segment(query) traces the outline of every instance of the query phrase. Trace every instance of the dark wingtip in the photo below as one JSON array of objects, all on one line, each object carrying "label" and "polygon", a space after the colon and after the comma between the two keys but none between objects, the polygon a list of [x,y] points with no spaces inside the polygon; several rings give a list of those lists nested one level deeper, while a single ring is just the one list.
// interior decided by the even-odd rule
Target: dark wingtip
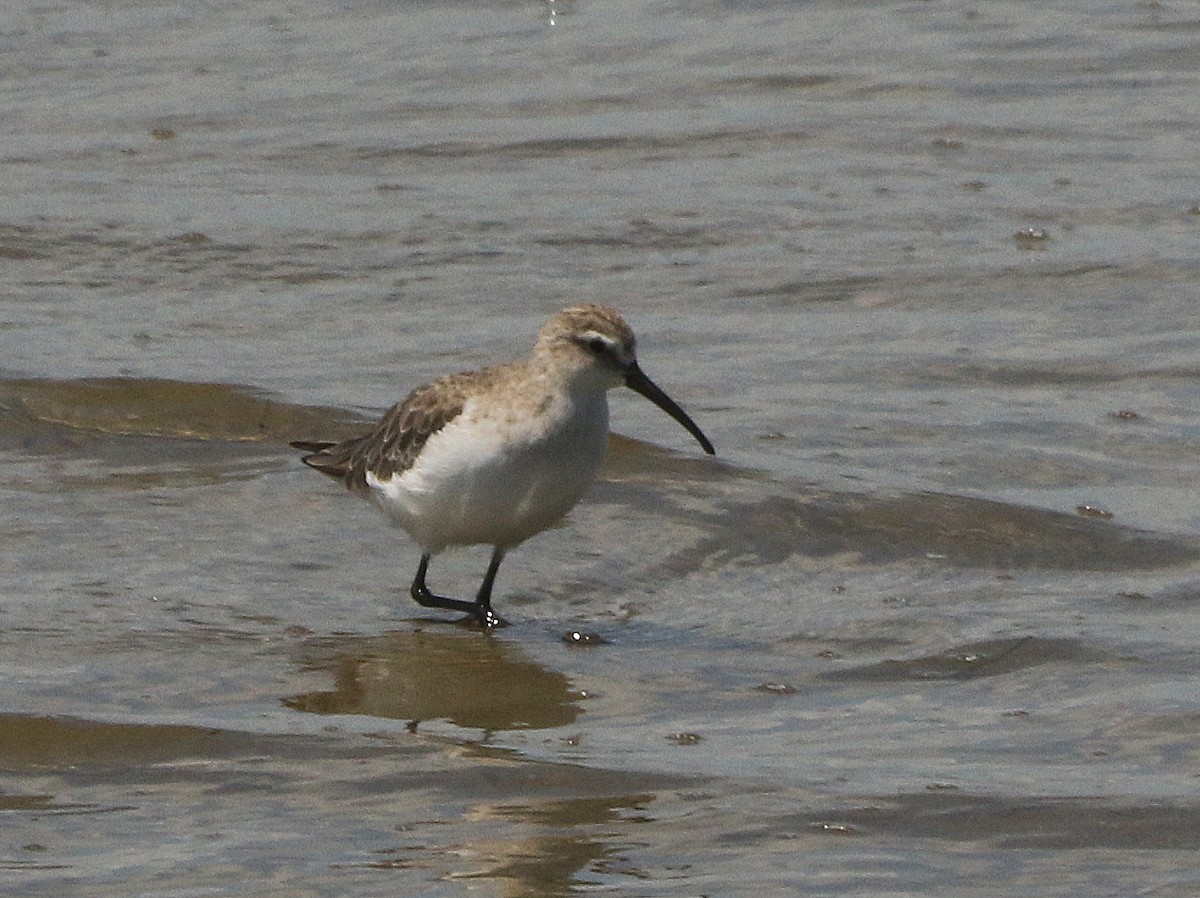
[{"label": "dark wingtip", "polygon": [[327,450],[335,447],[339,444],[328,441],[316,441],[298,440],[290,442],[289,446],[307,453],[300,459],[303,463],[321,473],[336,479],[344,476],[346,472],[345,459],[337,459],[325,454]]},{"label": "dark wingtip", "polygon": [[302,462],[320,473],[337,480],[345,480],[352,473],[352,466],[349,458],[341,453],[330,453],[328,450],[337,448],[340,444],[324,441],[291,441],[290,446],[308,453],[300,458]]}]

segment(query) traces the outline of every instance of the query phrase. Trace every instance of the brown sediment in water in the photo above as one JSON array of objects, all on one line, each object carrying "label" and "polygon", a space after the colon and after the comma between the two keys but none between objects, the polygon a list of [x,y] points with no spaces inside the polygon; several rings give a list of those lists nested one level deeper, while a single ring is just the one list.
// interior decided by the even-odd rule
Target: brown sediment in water
[{"label": "brown sediment in water", "polygon": [[1104,520],[970,497],[934,493],[884,494],[836,493],[815,488],[790,489],[778,483],[779,493],[762,498],[726,500],[718,512],[693,511],[693,520],[702,523],[708,535],[664,561],[663,570],[694,569],[704,563],[777,564],[795,555],[850,557],[863,564],[914,561],[963,568],[1118,571],[1157,569],[1200,560],[1200,543],[1196,539],[1147,533]]},{"label": "brown sediment in water", "polygon": [[346,412],[283,403],[250,387],[216,383],[121,377],[62,380],[36,379],[0,379],[0,448],[20,448],[26,451],[45,451],[78,446],[107,437],[145,437],[198,441],[284,443],[297,433],[319,429],[339,431],[353,426]]}]

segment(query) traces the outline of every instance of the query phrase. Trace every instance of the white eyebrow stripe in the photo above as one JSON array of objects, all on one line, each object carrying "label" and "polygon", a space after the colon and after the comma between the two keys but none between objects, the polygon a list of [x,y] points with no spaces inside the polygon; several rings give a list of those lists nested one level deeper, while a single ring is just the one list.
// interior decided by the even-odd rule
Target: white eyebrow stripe
[{"label": "white eyebrow stripe", "polygon": [[617,341],[612,336],[604,334],[594,330],[589,330],[581,333],[581,338],[585,340],[599,339],[609,345],[616,345]]}]

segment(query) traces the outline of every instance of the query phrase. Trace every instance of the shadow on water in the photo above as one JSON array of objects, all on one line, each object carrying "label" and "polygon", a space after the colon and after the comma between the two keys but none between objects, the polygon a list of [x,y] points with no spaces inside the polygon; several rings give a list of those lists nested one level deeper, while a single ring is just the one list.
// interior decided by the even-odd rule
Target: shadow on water
[{"label": "shadow on water", "polygon": [[283,701],[291,709],[320,714],[354,714],[409,721],[413,730],[420,721],[443,720],[462,728],[494,732],[519,729],[542,729],[572,724],[581,711],[566,676],[547,670],[528,659],[518,647],[489,634],[415,631],[393,633],[376,638],[344,637],[314,640],[303,647],[301,662],[307,669],[328,671],[333,677],[334,689],[298,695]]}]

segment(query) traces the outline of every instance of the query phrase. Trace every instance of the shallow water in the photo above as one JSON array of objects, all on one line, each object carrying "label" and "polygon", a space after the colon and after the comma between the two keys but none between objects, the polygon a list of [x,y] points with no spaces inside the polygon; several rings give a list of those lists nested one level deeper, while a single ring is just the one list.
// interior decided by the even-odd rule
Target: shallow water
[{"label": "shallow water", "polygon": [[[585,890],[630,895],[1195,895],[1200,806],[1200,677],[1197,362],[1197,18],[1186,4],[629,4],[354,4],[302,9],[270,0],[253,6],[93,3],[23,7],[5,19],[0,158],[0,490],[7,515],[0,566],[0,890],[6,894],[563,895]],[[616,304],[639,331],[643,367],[695,416],[719,449],[715,461],[643,399],[613,396],[614,438],[601,480],[568,522],[511,553],[496,601],[513,626],[487,635],[436,621],[406,597],[417,552],[361,504],[300,465],[286,440],[343,436],[431,375],[520,355],[550,312],[579,299]],[[472,590],[487,559],[479,549],[437,559],[430,583],[453,594]]]}]

